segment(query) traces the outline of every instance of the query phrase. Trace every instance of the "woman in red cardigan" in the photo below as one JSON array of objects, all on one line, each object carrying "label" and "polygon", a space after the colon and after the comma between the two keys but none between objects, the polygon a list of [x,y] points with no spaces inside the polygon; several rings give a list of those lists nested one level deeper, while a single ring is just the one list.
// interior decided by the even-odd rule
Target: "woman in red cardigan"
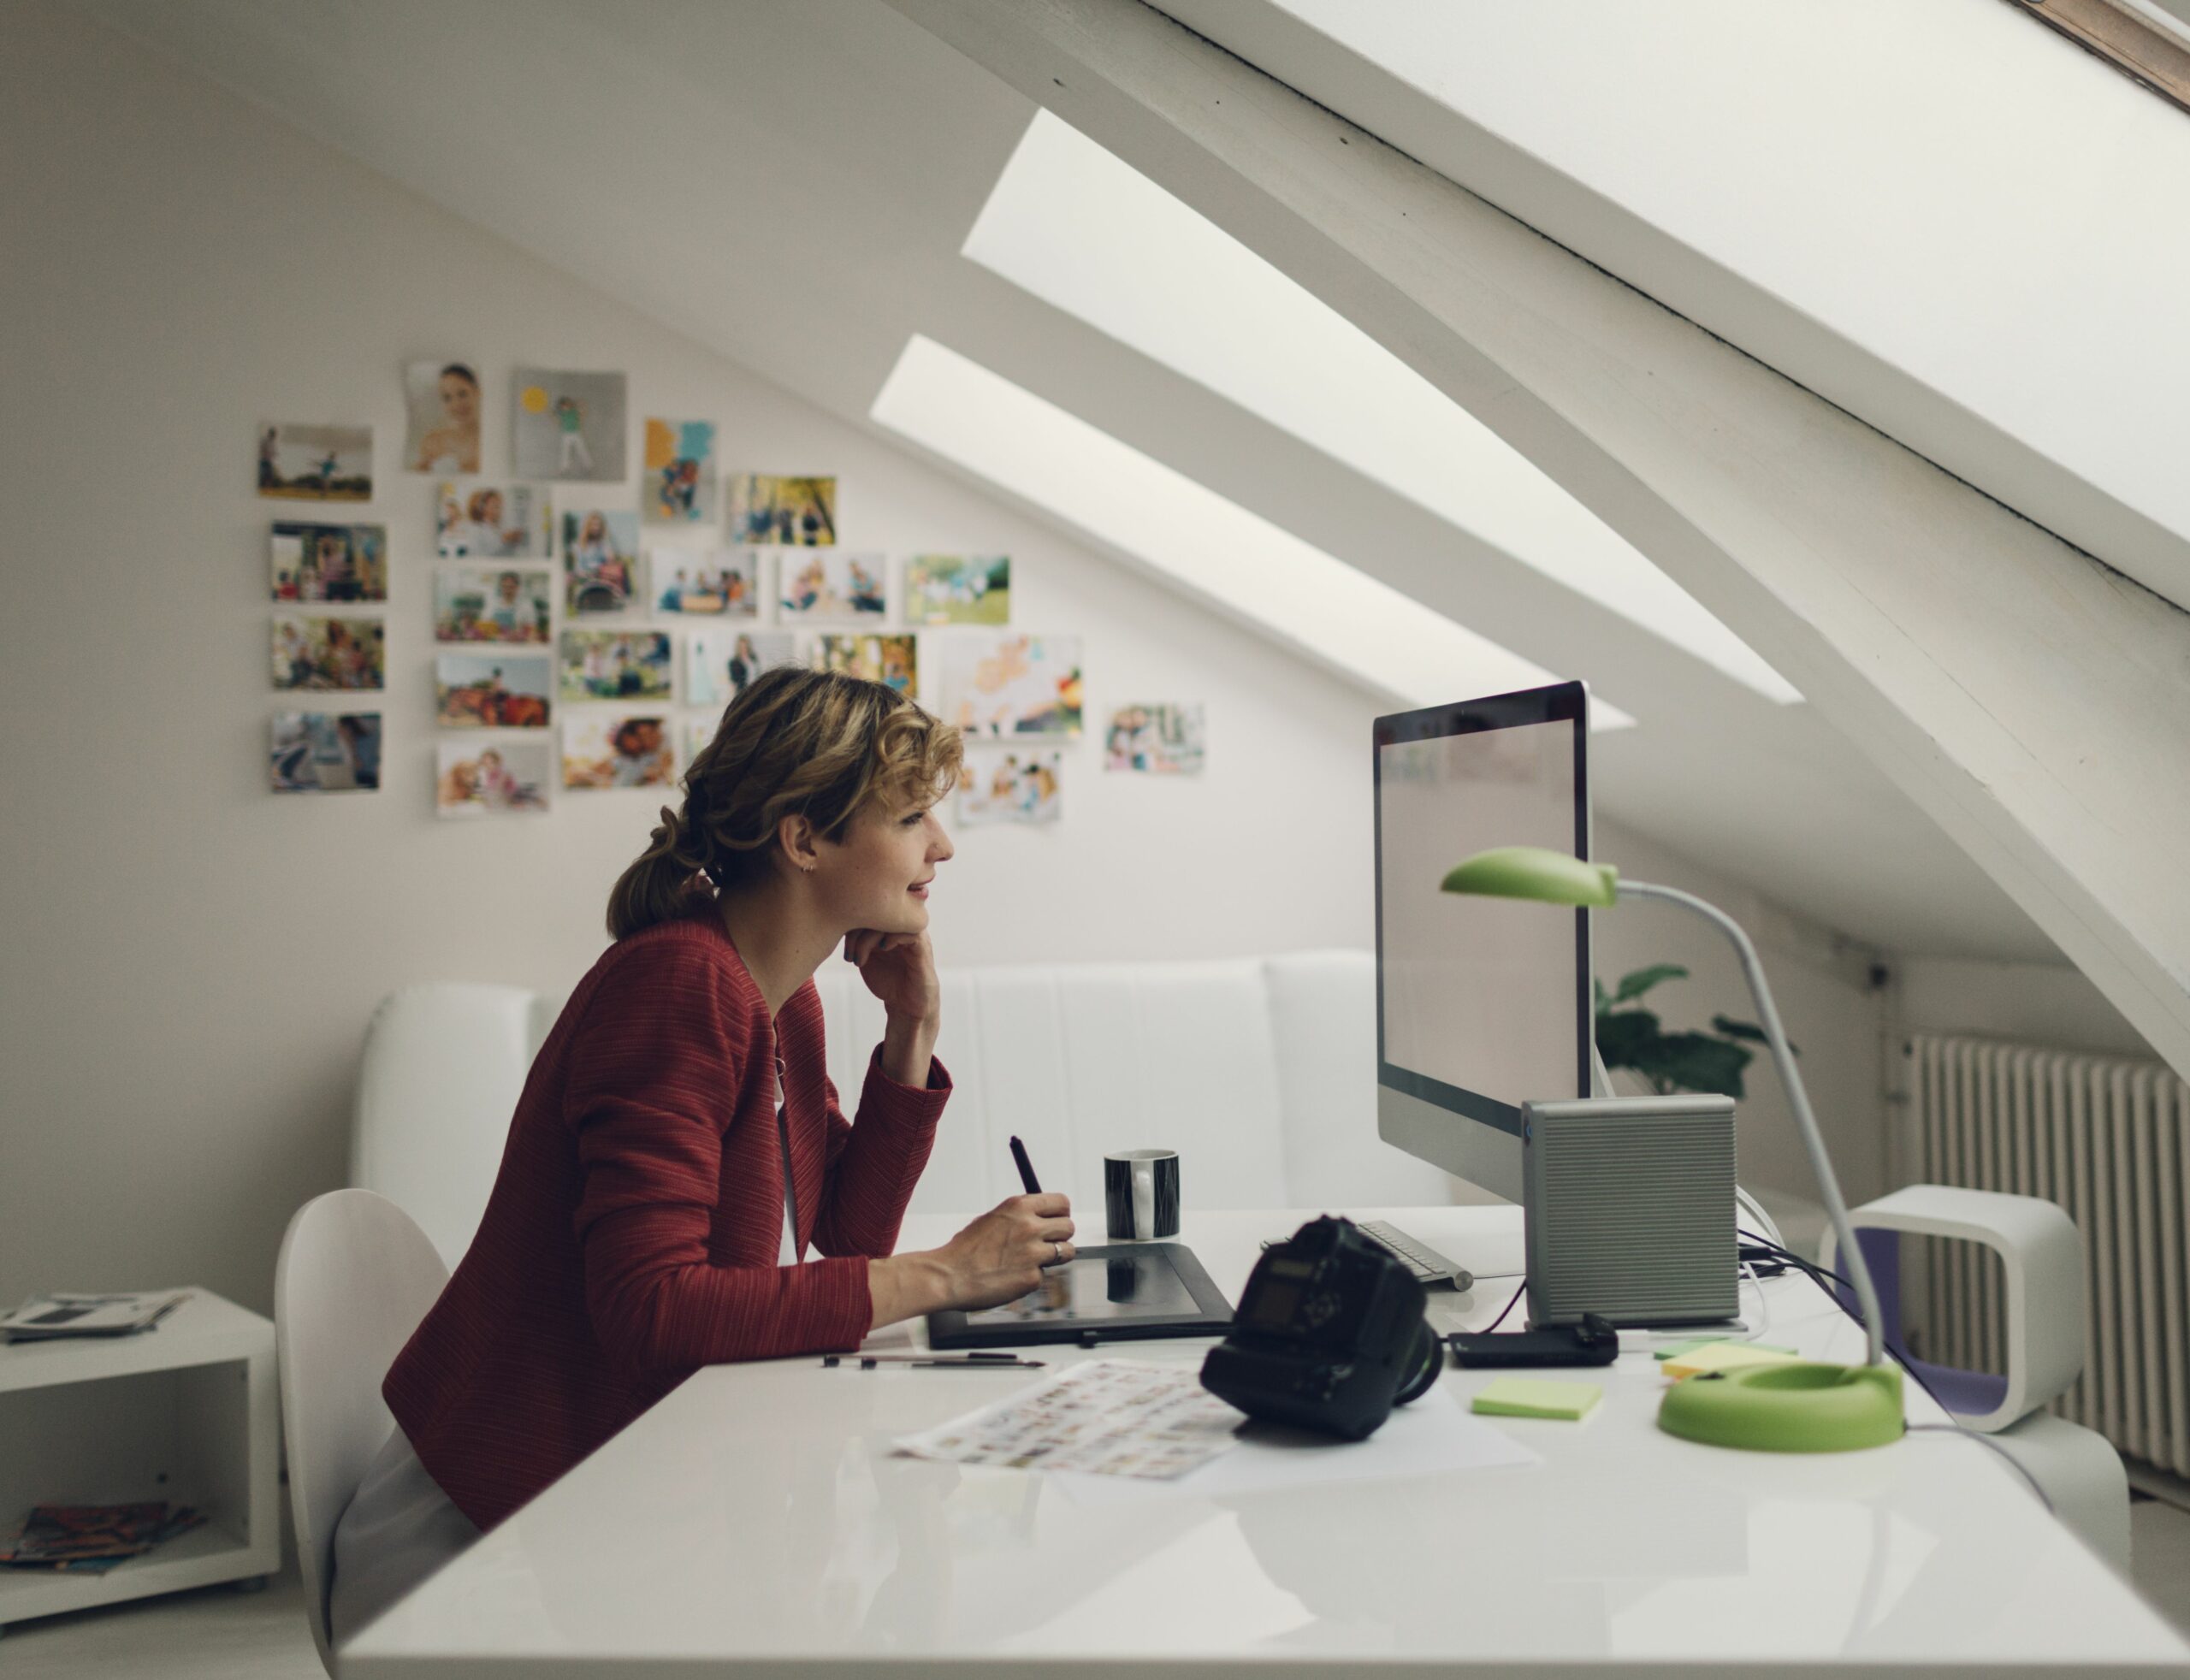
[{"label": "woman in red cardigan", "polygon": [[[704,1364],[853,1348],[874,1328],[944,1308],[997,1305],[1039,1286],[1043,1268],[1070,1259],[1074,1227],[1062,1195],[1015,1196],[932,1251],[893,1255],[900,1219],[927,1156],[950,1081],[933,1056],[940,996],[927,933],[929,884],[953,849],[932,811],[961,765],[958,736],[883,683],[785,666],[766,673],[735,701],[686,777],[683,812],[664,811],[648,848],[615,884],[607,916],[613,943],[575,990],[531,1068],[480,1230],[440,1298],[391,1368],[382,1391],[399,1425],[337,1528],[330,1614],[338,1641],[576,1464]],[[825,1071],[822,1012],[811,975],[839,945],[885,1009],[886,1031],[869,1062],[854,1125]]]}]

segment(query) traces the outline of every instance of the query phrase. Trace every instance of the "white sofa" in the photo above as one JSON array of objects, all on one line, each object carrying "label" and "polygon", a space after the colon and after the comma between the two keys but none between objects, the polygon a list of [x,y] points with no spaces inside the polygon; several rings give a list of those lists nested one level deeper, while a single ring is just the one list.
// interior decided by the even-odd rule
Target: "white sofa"
[{"label": "white sofa", "polygon": [[[957,1086],[912,1206],[920,1211],[975,1212],[1019,1190],[1005,1139],[1021,1137],[1045,1186],[1068,1192],[1086,1227],[1100,1231],[1102,1155],[1122,1147],[1177,1148],[1187,1206],[1295,1208],[1424,1204],[1453,1199],[1453,1180],[1382,1143],[1376,1134],[1373,956],[1363,950],[1327,950],[1216,961],[993,967],[946,973],[940,1055]],[[558,1015],[561,1000],[506,987],[438,983],[400,990],[376,1009],[366,1033],[351,1156],[351,1183],[388,1196],[419,1222],[452,1267],[470,1243],[499,1164],[506,1127],[532,1057]],[[847,966],[831,962],[817,976],[828,1025],[830,1071],[845,1103],[855,1103],[867,1057],[882,1031],[881,1009]]]}]

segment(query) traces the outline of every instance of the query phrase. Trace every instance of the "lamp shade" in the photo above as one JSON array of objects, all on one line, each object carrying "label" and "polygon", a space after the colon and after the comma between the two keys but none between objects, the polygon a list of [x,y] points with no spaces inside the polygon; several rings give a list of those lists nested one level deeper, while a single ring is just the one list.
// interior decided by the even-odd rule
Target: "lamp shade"
[{"label": "lamp shade", "polygon": [[1592,863],[1548,849],[1513,845],[1480,852],[1455,866],[1443,878],[1440,889],[1445,892],[1518,898],[1560,904],[1610,907],[1617,898],[1618,869],[1613,866]]}]

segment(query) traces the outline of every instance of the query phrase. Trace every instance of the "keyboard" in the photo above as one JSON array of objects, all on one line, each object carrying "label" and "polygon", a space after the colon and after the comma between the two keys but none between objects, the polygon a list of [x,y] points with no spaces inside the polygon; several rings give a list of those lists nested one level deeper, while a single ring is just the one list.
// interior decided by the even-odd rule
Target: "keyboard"
[{"label": "keyboard", "polygon": [[1449,1281],[1457,1290],[1471,1289],[1473,1281],[1471,1274],[1386,1222],[1364,1222],[1357,1227],[1404,1264],[1418,1281],[1426,1285]]}]

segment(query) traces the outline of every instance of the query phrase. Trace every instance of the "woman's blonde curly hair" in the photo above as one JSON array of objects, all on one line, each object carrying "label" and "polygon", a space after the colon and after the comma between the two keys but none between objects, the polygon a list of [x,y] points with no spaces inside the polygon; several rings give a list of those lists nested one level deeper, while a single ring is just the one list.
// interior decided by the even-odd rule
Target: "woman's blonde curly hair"
[{"label": "woman's blonde curly hair", "polygon": [[840,841],[853,819],[873,801],[901,809],[938,801],[956,782],[963,756],[960,734],[885,684],[847,675],[784,665],[763,673],[727,707],[716,734],[687,770],[683,810],[663,808],[648,848],[615,883],[607,908],[607,929],[616,939],[702,908],[715,892],[742,885],[762,868],[784,817],[803,814],[824,838]]}]

